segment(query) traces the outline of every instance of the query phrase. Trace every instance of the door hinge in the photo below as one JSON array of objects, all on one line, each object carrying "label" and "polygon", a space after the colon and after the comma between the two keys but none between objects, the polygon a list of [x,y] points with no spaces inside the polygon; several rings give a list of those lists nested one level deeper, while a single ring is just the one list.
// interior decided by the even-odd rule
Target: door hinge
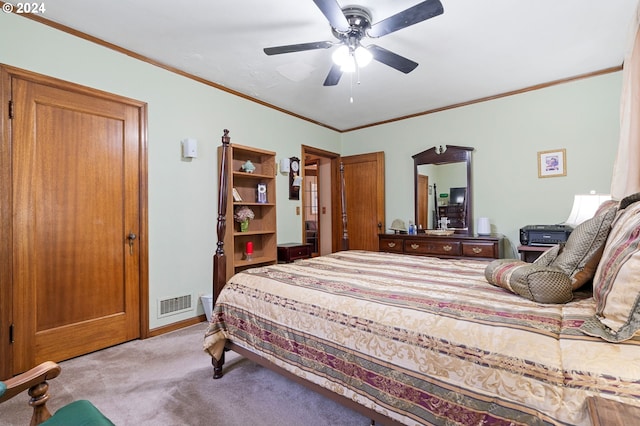
[{"label": "door hinge", "polygon": [[14,118],[13,101],[11,100],[9,100],[8,110],[9,114],[9,119],[13,119]]},{"label": "door hinge", "polygon": [[14,342],[14,324],[11,324],[9,328],[9,339],[11,344],[15,343]]}]

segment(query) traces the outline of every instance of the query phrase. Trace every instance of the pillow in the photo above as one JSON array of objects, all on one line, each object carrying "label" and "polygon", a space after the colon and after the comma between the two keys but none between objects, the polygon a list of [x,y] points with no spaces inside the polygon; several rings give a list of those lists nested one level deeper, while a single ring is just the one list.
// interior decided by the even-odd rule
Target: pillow
[{"label": "pillow", "polygon": [[621,210],[636,202],[640,201],[640,192],[638,193],[632,194],[628,196],[627,196],[620,201],[620,207],[619,207]]},{"label": "pillow", "polygon": [[620,203],[622,209],[614,223],[594,278],[594,297],[596,304],[596,311],[595,316],[587,321],[579,329],[586,334],[599,337],[610,342],[619,342],[630,339],[640,328],[640,202],[636,202],[627,207],[627,203]]},{"label": "pillow", "polygon": [[564,243],[562,243],[551,247],[548,249],[533,262],[534,263],[540,266],[550,266],[552,262],[556,259],[558,255],[561,251],[564,246]]},{"label": "pillow", "polygon": [[514,259],[498,259],[491,262],[485,269],[485,277],[489,283],[507,290],[531,300],[541,303],[566,303],[572,299],[572,293],[571,278],[562,271],[554,267],[543,266]]},{"label": "pillow", "polygon": [[594,214],[593,217],[595,217],[603,213],[607,210],[613,206],[615,206],[619,209],[619,202],[615,200],[611,199],[610,200],[604,201],[598,208]]},{"label": "pillow", "polygon": [[612,223],[616,216],[617,208],[617,204],[611,206],[598,215],[578,225],[572,232],[557,257],[550,265],[563,271],[571,278],[573,291],[577,289],[593,278],[604,248],[605,243],[610,231]]}]

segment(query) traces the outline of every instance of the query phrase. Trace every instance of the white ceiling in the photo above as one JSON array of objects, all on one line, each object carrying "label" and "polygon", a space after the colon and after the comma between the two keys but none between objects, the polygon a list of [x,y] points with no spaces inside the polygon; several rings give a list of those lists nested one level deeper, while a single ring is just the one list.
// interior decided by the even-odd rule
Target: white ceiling
[{"label": "white ceiling", "polygon": [[[46,10],[43,17],[156,61],[335,129],[344,130],[475,100],[554,81],[599,71],[622,64],[637,0],[442,0],[444,14],[376,39],[375,44],[420,63],[414,71],[406,75],[376,61],[361,70],[359,85],[345,74],[336,87],[324,87],[323,82],[331,66],[331,49],[266,56],[262,49],[266,47],[320,41],[335,41],[326,18],[312,0],[92,0],[55,0],[44,2]],[[369,9],[374,23],[421,2],[417,0],[358,0],[358,4]],[[355,4],[341,0],[340,6]],[[370,39],[363,39],[363,45],[371,43]]]}]

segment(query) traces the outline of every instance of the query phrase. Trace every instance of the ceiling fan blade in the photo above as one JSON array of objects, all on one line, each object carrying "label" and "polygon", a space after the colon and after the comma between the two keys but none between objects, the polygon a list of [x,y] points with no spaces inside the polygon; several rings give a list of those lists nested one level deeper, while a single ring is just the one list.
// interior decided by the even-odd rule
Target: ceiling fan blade
[{"label": "ceiling fan blade", "polygon": [[333,86],[337,85],[342,75],[341,67],[339,65],[333,64],[323,84],[323,86]]},{"label": "ceiling fan blade", "polygon": [[397,70],[407,74],[415,69],[418,65],[418,63],[385,49],[376,45],[368,45],[367,50],[372,54],[374,59]]},{"label": "ceiling fan blade", "polygon": [[327,41],[321,42],[314,42],[297,44],[280,46],[264,48],[264,53],[268,55],[273,55],[303,51],[319,49],[326,49],[334,46],[334,43]]},{"label": "ceiling fan blade", "polygon": [[444,11],[443,7],[439,0],[427,0],[425,1],[374,24],[368,32],[369,37],[380,37],[431,18],[442,14]]},{"label": "ceiling fan blade", "polygon": [[350,26],[339,4],[334,0],[313,0],[317,7],[320,9],[327,19],[332,27],[339,31],[345,32],[349,30]]}]

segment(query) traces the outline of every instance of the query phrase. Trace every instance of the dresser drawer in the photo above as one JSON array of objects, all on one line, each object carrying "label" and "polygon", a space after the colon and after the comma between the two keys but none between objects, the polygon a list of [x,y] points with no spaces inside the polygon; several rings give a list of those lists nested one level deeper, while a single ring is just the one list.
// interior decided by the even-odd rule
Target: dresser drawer
[{"label": "dresser drawer", "polygon": [[387,252],[402,253],[403,251],[403,240],[399,238],[379,238],[379,251],[383,252]]},{"label": "dresser drawer", "polygon": [[404,243],[404,252],[408,254],[416,253],[417,254],[437,255],[454,256],[461,256],[461,243],[457,241],[443,240],[444,241],[430,240],[406,240]]},{"label": "dresser drawer", "polygon": [[495,243],[490,242],[462,242],[462,255],[466,257],[493,258],[498,258],[498,251]]}]

